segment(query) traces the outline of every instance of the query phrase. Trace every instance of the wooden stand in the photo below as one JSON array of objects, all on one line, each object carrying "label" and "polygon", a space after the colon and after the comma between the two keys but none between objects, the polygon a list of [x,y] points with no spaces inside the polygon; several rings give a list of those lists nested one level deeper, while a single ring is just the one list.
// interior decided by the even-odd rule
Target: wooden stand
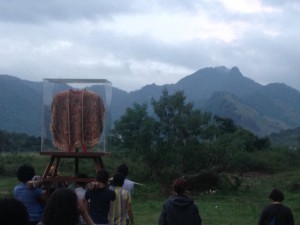
[{"label": "wooden stand", "polygon": [[[49,183],[62,182],[86,182],[86,183],[90,182],[95,181],[95,178],[81,178],[75,177],[78,175],[79,167],[79,158],[88,158],[93,160],[94,162],[95,170],[96,172],[102,169],[104,169],[104,165],[101,157],[104,156],[109,156],[112,154],[108,152],[42,152],[39,154],[44,155],[51,155],[50,160],[42,176],[43,182]],[[56,176],[58,169],[59,163],[61,158],[74,158],[75,167],[74,172],[74,177],[70,176]],[[52,174],[49,174],[51,168],[55,169],[54,170]]]}]

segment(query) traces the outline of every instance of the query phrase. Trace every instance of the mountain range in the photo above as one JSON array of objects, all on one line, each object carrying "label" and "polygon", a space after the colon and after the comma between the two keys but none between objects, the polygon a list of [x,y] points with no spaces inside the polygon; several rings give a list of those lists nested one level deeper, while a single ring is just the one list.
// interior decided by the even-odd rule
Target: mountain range
[{"label": "mountain range", "polygon": [[[111,117],[113,122],[125,113],[127,107],[131,107],[133,103],[150,103],[152,98],[157,99],[161,96],[162,90],[166,88],[170,95],[176,91],[183,91],[187,102],[192,102],[196,108],[224,117],[231,118],[235,123],[259,136],[264,136],[284,130],[296,128],[300,126],[300,92],[282,83],[273,83],[266,85],[262,85],[244,76],[237,67],[229,68],[222,66],[218,67],[209,67],[201,69],[192,74],[185,77],[174,84],[167,84],[163,85],[149,84],[136,91],[128,92],[112,87]],[[10,75],[0,75],[0,130],[5,130],[11,132],[24,133],[36,136],[41,136],[43,82],[36,82],[24,80]]]}]

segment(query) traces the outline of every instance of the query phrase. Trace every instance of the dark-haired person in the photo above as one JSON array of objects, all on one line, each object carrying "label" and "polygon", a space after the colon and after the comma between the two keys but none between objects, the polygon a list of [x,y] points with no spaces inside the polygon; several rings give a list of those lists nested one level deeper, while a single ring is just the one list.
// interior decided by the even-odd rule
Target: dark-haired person
[{"label": "dark-haired person", "polygon": [[28,164],[24,164],[19,167],[17,171],[17,177],[20,182],[20,183],[15,186],[13,192],[15,198],[22,202],[25,206],[28,212],[29,216],[30,225],[36,225],[41,219],[43,212],[45,203],[43,197],[42,190],[39,186],[33,185],[32,181],[35,175],[35,171],[33,167],[32,166]]},{"label": "dark-haired person", "polygon": [[45,211],[43,215],[42,222],[39,223],[39,225],[78,225],[79,221],[79,217],[81,214],[87,225],[94,225],[94,224],[88,213],[88,209],[87,204],[78,204],[77,194],[73,190],[66,188],[60,188],[53,192],[50,197],[45,208]]},{"label": "dark-haired person", "polygon": [[127,216],[128,214],[130,225],[134,225],[134,221],[132,209],[131,204],[131,197],[130,192],[122,188],[122,187],[124,183],[125,176],[120,173],[116,173],[118,174],[114,175],[112,185],[116,195],[116,198],[114,202],[110,205],[109,218],[109,225],[126,225]]},{"label": "dark-haired person", "polygon": [[186,183],[185,179],[181,178],[176,178],[173,183],[173,190],[175,191],[175,195],[172,196],[165,201],[163,205],[159,220],[159,225],[201,225],[201,220],[198,209],[194,202],[194,200],[189,197],[185,194],[186,187]]},{"label": "dark-haired person", "polygon": [[[129,174],[129,170],[127,165],[126,164],[122,164],[118,166],[117,173],[119,173],[123,174],[125,178],[124,181],[122,188],[128,191],[129,193],[130,191],[131,197],[134,191],[134,187],[135,183],[127,178],[128,174]],[[127,215],[126,221],[126,225],[129,225],[129,216]]]},{"label": "dark-haired person", "polygon": [[115,197],[115,192],[111,190],[109,190],[108,185],[109,173],[105,170],[101,170],[97,172],[96,178],[97,182],[96,183],[96,187],[94,187],[90,190],[86,190],[85,197],[86,201],[89,201],[89,213],[92,219],[95,224],[107,225],[108,223],[108,215],[111,202],[115,200],[116,196]]},{"label": "dark-haired person", "polygon": [[269,195],[269,199],[271,199],[272,203],[265,207],[262,211],[259,221],[258,225],[268,225],[275,216],[277,221],[276,224],[281,225],[294,225],[294,221],[292,212],[289,207],[286,206],[282,204],[283,199],[284,201],[284,196],[283,192],[277,189],[273,189]]},{"label": "dark-haired person", "polygon": [[5,198],[0,200],[0,224],[3,225],[28,225],[29,223],[29,216],[26,208],[23,203],[18,200],[14,198]]},{"label": "dark-haired person", "polygon": [[118,167],[117,172],[118,173],[119,173],[123,174],[125,178],[124,183],[122,187],[124,189],[130,192],[131,196],[133,194],[134,190],[134,185],[135,183],[127,178],[128,174],[129,174],[129,170],[127,165],[126,164],[122,164]]}]

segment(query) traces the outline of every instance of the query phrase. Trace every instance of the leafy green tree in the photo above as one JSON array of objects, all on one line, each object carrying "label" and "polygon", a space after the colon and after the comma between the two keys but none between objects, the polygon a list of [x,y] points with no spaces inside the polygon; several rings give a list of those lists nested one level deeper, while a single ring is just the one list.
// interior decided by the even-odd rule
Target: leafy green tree
[{"label": "leafy green tree", "polygon": [[132,108],[127,108],[125,113],[120,119],[115,122],[114,127],[112,131],[113,135],[113,143],[118,146],[124,148],[133,149],[136,151],[142,148],[147,147],[151,145],[151,141],[153,137],[154,120],[148,115],[147,110],[147,104],[141,105],[135,103]]},{"label": "leafy green tree", "polygon": [[154,117],[149,116],[146,104],[140,105],[135,103],[132,108],[127,108],[126,112],[115,124],[113,131],[113,144],[118,147],[127,150],[128,155],[134,159],[141,162],[141,170],[149,171],[151,177],[158,176],[161,180],[170,179],[175,176],[190,173],[196,173],[204,169],[233,170],[242,168],[244,172],[248,169],[263,167],[256,163],[254,158],[244,166],[239,163],[239,159],[244,162],[248,158],[250,153],[270,147],[270,141],[266,138],[259,138],[250,132],[235,125],[234,121],[228,118],[224,118],[217,116],[212,117],[210,113],[202,112],[198,109],[194,109],[192,103],[186,103],[186,98],[182,91],[176,91],[171,96],[165,88],[158,100],[152,99],[151,104],[153,108]]},{"label": "leafy green tree", "polygon": [[160,98],[157,100],[152,99],[152,103],[153,109],[156,115],[159,126],[158,127],[157,146],[164,160],[161,164],[161,166],[166,167],[173,164],[177,165],[178,171],[183,172],[189,170],[191,166],[189,162],[193,152],[199,150],[197,147],[203,139],[202,134],[205,127],[207,127],[211,119],[210,115],[201,113],[201,111],[193,108],[193,104],[185,102],[186,98],[182,91],[178,91],[171,95],[170,96],[166,88],[164,89]]},{"label": "leafy green tree", "polygon": [[127,153],[131,155],[134,158],[139,159],[147,166],[149,170],[150,176],[153,176],[154,171],[157,165],[159,156],[155,146],[155,131],[156,123],[154,119],[148,115],[147,108],[147,104],[140,105],[135,103],[132,108],[127,108],[125,113],[120,119],[116,121],[113,131],[112,130],[113,136],[112,143],[120,148],[127,149]]}]

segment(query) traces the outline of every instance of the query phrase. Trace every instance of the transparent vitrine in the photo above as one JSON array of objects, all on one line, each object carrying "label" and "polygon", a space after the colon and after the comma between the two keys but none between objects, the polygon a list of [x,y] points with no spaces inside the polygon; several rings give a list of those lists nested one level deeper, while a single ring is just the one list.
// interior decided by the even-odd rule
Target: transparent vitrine
[{"label": "transparent vitrine", "polygon": [[78,152],[82,154],[106,152],[109,151],[109,141],[108,139],[111,127],[111,111],[112,83],[104,79],[43,79],[43,103],[42,132],[41,136],[42,140],[41,149],[41,153],[62,152],[65,154]]}]

